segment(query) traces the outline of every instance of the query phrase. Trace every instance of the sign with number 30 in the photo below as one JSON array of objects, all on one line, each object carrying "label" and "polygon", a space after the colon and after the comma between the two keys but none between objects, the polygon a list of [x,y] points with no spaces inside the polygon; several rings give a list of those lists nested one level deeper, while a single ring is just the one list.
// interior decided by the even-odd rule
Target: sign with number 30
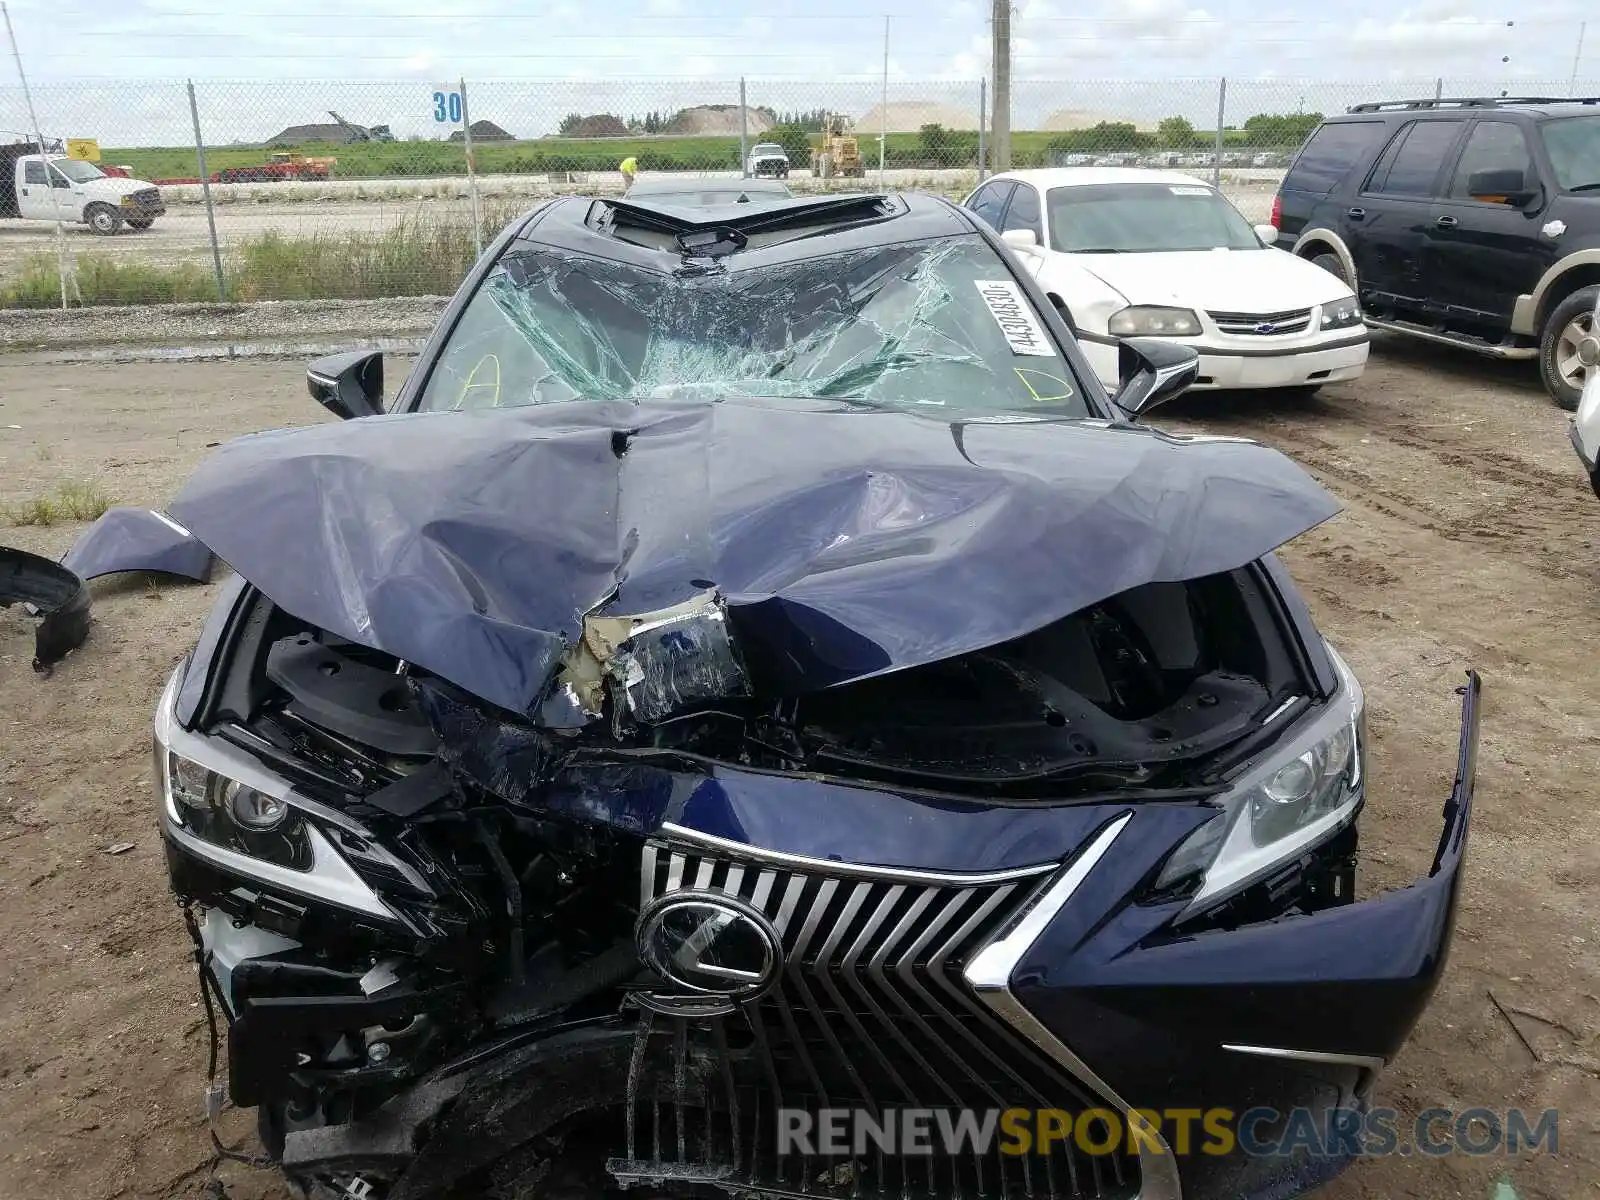
[{"label": "sign with number 30", "polygon": [[459,124],[462,118],[463,106],[460,92],[434,91],[433,96],[433,114],[435,122]]}]

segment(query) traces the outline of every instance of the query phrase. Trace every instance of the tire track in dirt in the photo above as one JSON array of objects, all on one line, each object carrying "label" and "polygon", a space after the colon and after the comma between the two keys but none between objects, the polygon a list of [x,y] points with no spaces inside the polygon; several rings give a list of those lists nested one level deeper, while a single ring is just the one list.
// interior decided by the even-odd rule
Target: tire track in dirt
[{"label": "tire track in dirt", "polygon": [[1512,504],[1486,504],[1463,512],[1452,512],[1416,490],[1397,486],[1394,477],[1380,480],[1355,461],[1355,448],[1310,432],[1304,425],[1276,418],[1267,422],[1272,436],[1263,437],[1336,486],[1343,498],[1358,501],[1380,514],[1461,545],[1497,547],[1496,551],[1553,580],[1595,580],[1593,537],[1575,516],[1589,494],[1577,478],[1494,448],[1464,444],[1422,434],[1410,423],[1373,422],[1331,412],[1324,429],[1346,428],[1364,434],[1372,444],[1360,447],[1361,457],[1381,462],[1394,460],[1381,443],[1426,454],[1442,474],[1461,473],[1502,486],[1514,495]]}]

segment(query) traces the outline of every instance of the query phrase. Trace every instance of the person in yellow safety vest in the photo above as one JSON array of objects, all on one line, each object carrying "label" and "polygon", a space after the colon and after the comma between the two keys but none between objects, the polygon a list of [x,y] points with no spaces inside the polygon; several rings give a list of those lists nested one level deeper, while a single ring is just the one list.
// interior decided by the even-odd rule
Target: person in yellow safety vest
[{"label": "person in yellow safety vest", "polygon": [[619,167],[623,180],[625,192],[633,184],[637,171],[637,161],[635,157],[630,155],[622,160]]}]

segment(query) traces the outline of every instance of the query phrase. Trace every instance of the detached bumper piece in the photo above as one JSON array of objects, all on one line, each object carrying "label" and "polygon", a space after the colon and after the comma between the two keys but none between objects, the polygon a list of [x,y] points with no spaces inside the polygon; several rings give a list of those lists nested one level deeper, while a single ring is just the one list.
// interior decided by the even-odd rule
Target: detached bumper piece
[{"label": "detached bumper piece", "polygon": [[80,536],[60,562],[85,581],[110,574],[133,571],[171,575],[202,583],[209,582],[213,564],[212,552],[183,527],[162,514],[138,507],[115,507],[108,510]]},{"label": "detached bumper piece", "polygon": [[1111,1108],[1112,1104],[1043,1058],[986,1008],[961,978],[960,965],[993,939],[1028,901],[1049,869],[964,878],[787,868],[652,846],[646,848],[644,890],[647,901],[711,895],[740,902],[771,923],[786,965],[764,993],[737,1006],[710,995],[708,1008],[683,995],[634,994],[640,1013],[630,1073],[626,1156],[609,1160],[606,1169],[621,1184],[705,1183],[736,1191],[828,1198],[938,1196],[1005,1199],[1132,1200],[1140,1193],[1139,1158],[1123,1153],[1092,1157],[1063,1142],[1046,1155],[1004,1156],[995,1149],[948,1154],[935,1136],[933,1154],[847,1153],[835,1156],[778,1146],[778,1108],[811,1114],[815,1129],[820,1109],[851,1108],[878,1115],[904,1109]]},{"label": "detached bumper piece", "polygon": [[90,620],[90,598],[84,581],[70,569],[40,556],[9,547],[0,547],[0,608],[21,602],[41,617],[36,633],[33,669],[43,673],[82,644],[87,638]]}]

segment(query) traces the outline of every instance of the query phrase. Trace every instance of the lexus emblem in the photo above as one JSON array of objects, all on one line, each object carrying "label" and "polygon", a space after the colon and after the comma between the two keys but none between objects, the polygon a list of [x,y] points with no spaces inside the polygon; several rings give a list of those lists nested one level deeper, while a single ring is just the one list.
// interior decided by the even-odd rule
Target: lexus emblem
[{"label": "lexus emblem", "polygon": [[690,992],[742,1001],[754,999],[775,984],[782,968],[781,943],[772,925],[761,912],[737,899],[716,892],[674,892],[652,902],[640,914],[635,938],[641,960],[665,979]]}]

